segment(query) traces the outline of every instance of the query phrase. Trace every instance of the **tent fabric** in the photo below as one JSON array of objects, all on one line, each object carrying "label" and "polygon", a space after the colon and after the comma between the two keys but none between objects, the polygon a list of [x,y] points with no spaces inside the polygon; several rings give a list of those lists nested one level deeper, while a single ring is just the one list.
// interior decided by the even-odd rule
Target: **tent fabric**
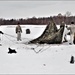
[{"label": "tent fabric", "polygon": [[62,42],[62,40],[63,30],[64,30],[62,26],[59,30],[58,30],[54,22],[50,22],[47,26],[43,33],[42,34],[42,35],[35,39],[30,41],[29,43],[34,43],[45,44],[43,43],[52,44],[57,44],[58,42],[58,44]]}]

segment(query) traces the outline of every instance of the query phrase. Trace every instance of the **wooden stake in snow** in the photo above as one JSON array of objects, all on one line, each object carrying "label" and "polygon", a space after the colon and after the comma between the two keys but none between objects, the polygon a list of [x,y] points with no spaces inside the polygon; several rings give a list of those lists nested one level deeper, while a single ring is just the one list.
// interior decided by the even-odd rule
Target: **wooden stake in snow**
[{"label": "wooden stake in snow", "polygon": [[71,56],[71,58],[70,63],[73,64],[74,64],[74,56]]}]

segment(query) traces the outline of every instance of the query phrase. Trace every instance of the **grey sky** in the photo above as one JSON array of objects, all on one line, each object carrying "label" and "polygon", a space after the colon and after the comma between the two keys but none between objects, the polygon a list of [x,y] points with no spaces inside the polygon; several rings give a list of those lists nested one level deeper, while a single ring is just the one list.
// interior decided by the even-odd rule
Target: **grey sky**
[{"label": "grey sky", "polygon": [[36,17],[47,17],[51,16],[56,15],[59,13],[65,14],[66,11],[69,11],[73,14],[71,15],[75,15],[75,1],[0,1],[0,18],[7,18],[5,19],[10,18],[8,19],[13,18],[17,18],[15,19],[22,18],[27,18],[35,16]]}]

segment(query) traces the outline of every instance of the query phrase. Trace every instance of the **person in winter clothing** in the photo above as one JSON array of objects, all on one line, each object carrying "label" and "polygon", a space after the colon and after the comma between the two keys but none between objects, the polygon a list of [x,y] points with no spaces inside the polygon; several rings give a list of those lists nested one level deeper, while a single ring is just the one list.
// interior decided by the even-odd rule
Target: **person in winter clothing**
[{"label": "person in winter clothing", "polygon": [[62,26],[63,30],[62,42],[67,42],[67,35],[68,31],[67,27],[63,21],[60,26],[60,29]]},{"label": "person in winter clothing", "polygon": [[19,23],[18,24],[16,27],[16,31],[17,37],[17,41],[21,41],[21,37],[22,29]]},{"label": "person in winter clothing", "polygon": [[0,32],[0,46],[2,46],[2,35],[4,34],[1,30]]},{"label": "person in winter clothing", "polygon": [[75,27],[74,22],[71,22],[71,24],[69,28],[70,30],[70,44],[73,44],[75,31]]}]

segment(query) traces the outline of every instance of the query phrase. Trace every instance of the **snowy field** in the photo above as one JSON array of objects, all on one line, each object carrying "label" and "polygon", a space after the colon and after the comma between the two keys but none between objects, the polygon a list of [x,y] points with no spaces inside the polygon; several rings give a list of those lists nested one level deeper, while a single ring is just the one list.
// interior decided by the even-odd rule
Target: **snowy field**
[{"label": "snowy field", "polygon": [[[71,56],[75,56],[75,45],[69,45],[67,41],[67,43],[64,43],[60,45],[58,44],[59,45],[54,44],[56,45],[50,45],[44,44],[40,45],[36,44],[27,44],[28,41],[33,39],[36,38],[41,35],[44,30],[46,26],[46,25],[39,26],[35,25],[29,25],[23,26],[22,24],[22,29],[23,31],[22,36],[22,40],[21,42],[17,42],[16,39],[15,26],[11,26],[13,25],[9,26],[0,26],[0,30],[4,32],[4,34],[0,36],[1,38],[1,39],[2,46],[0,46],[0,74],[75,74],[75,64],[70,64],[70,62]],[[9,47],[16,50],[18,52],[15,54],[8,54],[8,49]],[[31,32],[30,34],[26,34],[26,29],[29,28]]]}]

